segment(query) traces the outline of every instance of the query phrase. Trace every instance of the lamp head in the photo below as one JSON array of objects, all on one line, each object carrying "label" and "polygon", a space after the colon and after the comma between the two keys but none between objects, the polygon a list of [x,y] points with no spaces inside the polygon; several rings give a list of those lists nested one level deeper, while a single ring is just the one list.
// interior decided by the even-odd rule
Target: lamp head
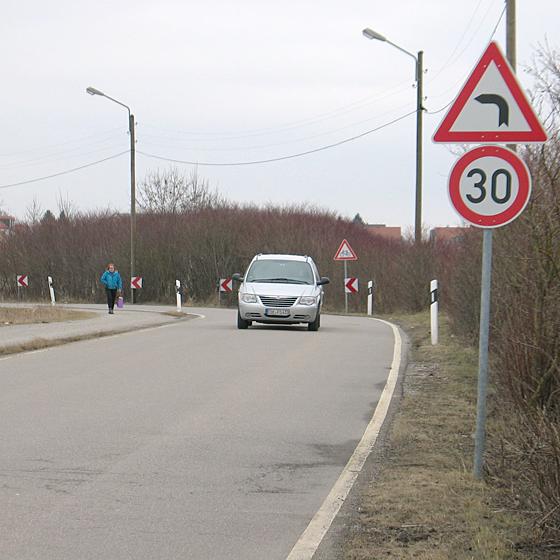
[{"label": "lamp head", "polygon": [[97,95],[104,96],[104,93],[97,89],[90,86],[86,88],[86,92],[91,95]]},{"label": "lamp head", "polygon": [[371,40],[375,39],[377,40],[384,41],[388,40],[384,36],[380,34],[369,28],[365,28],[364,30],[363,28],[362,34],[367,38]]}]

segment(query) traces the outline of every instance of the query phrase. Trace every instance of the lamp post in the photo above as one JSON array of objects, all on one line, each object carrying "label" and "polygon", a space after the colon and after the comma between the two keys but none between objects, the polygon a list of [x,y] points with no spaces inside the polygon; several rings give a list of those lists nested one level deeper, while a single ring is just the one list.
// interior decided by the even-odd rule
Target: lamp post
[{"label": "lamp post", "polygon": [[386,42],[415,60],[415,79],[417,87],[416,130],[416,182],[415,205],[415,243],[421,242],[422,237],[422,142],[423,108],[422,104],[423,98],[423,51],[419,51],[416,56],[412,53],[404,49],[392,42],[382,35],[366,27],[362,32],[365,37],[371,40],[375,39],[381,41]]},{"label": "lamp post", "polygon": [[[126,108],[128,112],[129,118],[130,152],[130,176],[131,180],[130,193],[130,274],[131,278],[135,276],[135,249],[136,227],[136,192],[135,169],[135,131],[134,116],[131,112],[130,107],[119,101],[92,87],[87,87],[86,92],[91,95],[98,95],[106,98]],[[135,304],[135,297],[134,288],[131,291],[131,302]]]}]

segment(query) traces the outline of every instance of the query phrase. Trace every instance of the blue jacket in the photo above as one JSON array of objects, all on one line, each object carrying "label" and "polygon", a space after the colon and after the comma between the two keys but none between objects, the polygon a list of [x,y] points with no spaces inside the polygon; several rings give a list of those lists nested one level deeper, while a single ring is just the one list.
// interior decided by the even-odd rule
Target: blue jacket
[{"label": "blue jacket", "polygon": [[115,289],[122,290],[122,281],[120,275],[118,271],[111,272],[108,270],[106,270],[101,277],[101,281],[105,286],[106,288],[111,289]]}]

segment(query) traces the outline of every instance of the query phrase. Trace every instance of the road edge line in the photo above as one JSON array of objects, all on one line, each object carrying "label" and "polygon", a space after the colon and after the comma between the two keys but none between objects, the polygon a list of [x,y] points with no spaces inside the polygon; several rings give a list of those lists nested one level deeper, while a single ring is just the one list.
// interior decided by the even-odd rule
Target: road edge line
[{"label": "road edge line", "polygon": [[402,340],[398,327],[381,319],[374,319],[391,327],[395,340],[392,364],[386,383],[373,415],[360,441],[335,484],[319,509],[288,555],[286,560],[311,560],[345,501],[375,444],[388,412],[392,397],[397,384],[401,364]]}]

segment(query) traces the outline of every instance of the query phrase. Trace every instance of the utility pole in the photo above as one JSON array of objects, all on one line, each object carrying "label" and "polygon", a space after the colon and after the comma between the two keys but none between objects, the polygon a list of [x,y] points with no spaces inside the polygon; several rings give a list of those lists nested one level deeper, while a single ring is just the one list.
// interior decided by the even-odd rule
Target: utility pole
[{"label": "utility pole", "polygon": [[415,242],[420,243],[422,239],[422,140],[423,118],[423,51],[418,51],[416,75],[417,93],[417,114],[416,147],[416,180],[415,225]]},{"label": "utility pole", "polygon": [[506,0],[506,55],[509,62],[515,73],[516,71],[516,4],[515,0]]},{"label": "utility pole", "polygon": [[[506,2],[506,56],[515,74],[516,72],[516,0],[505,0]],[[516,145],[509,145],[506,147],[515,152],[516,150]]]},{"label": "utility pole", "polygon": [[423,106],[423,51],[418,51],[417,56],[389,40],[384,36],[369,28],[365,28],[361,33],[367,38],[371,40],[375,39],[387,43],[411,57],[415,60],[415,77],[417,92],[416,114],[417,112],[416,127],[416,181],[415,204],[415,222],[414,226],[415,236],[415,243],[420,243],[422,238],[422,138]]},{"label": "utility pole", "polygon": [[[130,275],[132,279],[135,275],[135,249],[136,227],[136,190],[135,167],[135,123],[133,114],[129,112],[129,124],[130,146],[130,165],[131,169],[130,173],[131,179],[131,195],[130,221],[130,234],[131,238],[130,247]],[[131,302],[135,304],[135,289],[131,289]]]}]

